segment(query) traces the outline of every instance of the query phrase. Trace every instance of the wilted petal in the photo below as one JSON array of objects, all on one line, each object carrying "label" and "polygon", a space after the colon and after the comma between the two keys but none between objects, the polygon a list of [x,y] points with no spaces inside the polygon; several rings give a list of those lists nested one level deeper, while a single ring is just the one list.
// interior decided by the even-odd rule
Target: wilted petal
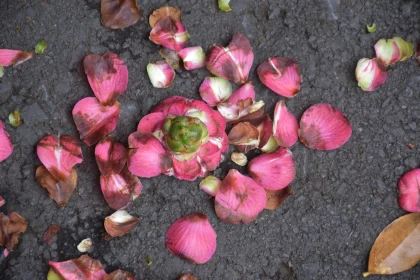
[{"label": "wilted petal", "polygon": [[163,61],[158,61],[160,62],[153,63],[149,63],[147,66],[147,72],[150,80],[152,84],[155,88],[165,88],[169,87],[172,83],[175,77],[175,73],[172,67],[167,63]]},{"label": "wilted petal", "polygon": [[198,279],[190,274],[184,274],[177,280],[198,280]]},{"label": "wilted petal", "polygon": [[376,57],[382,60],[385,65],[390,65],[395,63],[399,61],[403,61],[407,59],[412,56],[414,49],[412,43],[406,41],[399,37],[395,37],[391,39],[380,39],[375,45],[375,49]]},{"label": "wilted petal", "polygon": [[250,98],[251,100],[255,100],[255,92],[254,87],[251,82],[247,82],[241,86],[236,90],[233,92],[228,101],[229,104],[236,104],[240,101],[246,100]]},{"label": "wilted petal", "polygon": [[420,212],[420,169],[417,168],[410,171],[403,175],[400,179],[398,183],[399,197],[399,203],[400,207],[409,212]]},{"label": "wilted petal", "polygon": [[12,212],[7,215],[0,213],[0,246],[6,247],[8,251],[13,251],[14,246],[18,243],[19,234],[25,232],[27,228],[27,223],[25,219],[16,212]]},{"label": "wilted petal", "polygon": [[261,101],[256,102],[249,98],[245,100],[241,100],[235,104],[226,103],[222,103],[218,104],[217,108],[221,115],[225,118],[228,123],[233,123],[241,121],[248,121],[260,118],[264,113],[264,108],[265,102]]},{"label": "wilted petal", "polygon": [[203,264],[210,260],[216,250],[216,233],[208,220],[206,215],[199,213],[193,213],[193,214],[180,218],[170,226],[166,235],[165,242],[166,246],[171,253],[181,258],[197,264]]},{"label": "wilted petal", "polygon": [[126,90],[128,83],[128,71],[126,66],[122,60],[115,54],[109,53],[102,56],[94,54],[87,55],[84,61],[84,68],[90,85],[95,95],[103,105],[113,105],[121,94]]},{"label": "wilted petal", "polygon": [[173,159],[173,174],[177,179],[182,180],[194,181],[197,177],[202,177],[206,174],[207,170],[207,169],[202,167],[196,157],[193,158],[188,160],[185,160],[181,161],[174,158]]},{"label": "wilted petal", "polygon": [[105,229],[110,236],[114,237],[121,236],[127,233],[137,226],[138,222],[139,222],[139,218],[131,215],[127,212],[123,210],[119,210],[115,212],[112,215],[105,218],[104,225]]},{"label": "wilted petal", "polygon": [[105,176],[113,174],[118,174],[123,168],[127,160],[128,155],[126,150],[124,146],[118,142],[114,140],[114,138],[110,136],[107,136],[96,145],[95,149],[95,153],[96,161],[98,165],[101,175]]},{"label": "wilted petal", "polygon": [[56,134],[46,136],[40,140],[37,146],[37,154],[40,160],[45,167],[54,178],[59,181],[64,181],[71,173],[74,165],[83,162],[81,147],[77,140],[68,135],[54,135]]},{"label": "wilted petal", "polygon": [[13,150],[13,145],[9,137],[9,134],[5,131],[5,127],[2,121],[0,121],[0,162],[5,160],[6,159],[12,154]]},{"label": "wilted petal", "polygon": [[221,186],[215,197],[215,208],[217,216],[225,223],[236,224],[242,221],[243,223],[248,224],[254,222],[259,213],[263,210],[266,203],[266,195],[264,189],[252,179],[241,174],[236,169],[231,169],[223,181]]},{"label": "wilted petal", "polygon": [[72,113],[75,124],[80,134],[80,138],[89,146],[93,145],[116,128],[118,122],[120,111],[120,105],[117,101],[111,106],[104,106],[94,97],[86,97],[78,102],[73,109]]},{"label": "wilted petal", "polygon": [[364,91],[373,91],[377,88],[384,83],[387,77],[386,67],[382,60],[377,58],[371,59],[363,58],[358,61],[357,66],[355,71],[357,82],[358,80],[358,86]]},{"label": "wilted petal", "polygon": [[54,226],[47,227],[49,228],[44,232],[43,236],[43,240],[48,244],[51,245],[55,236],[60,228],[60,225],[54,225]]},{"label": "wilted petal", "polygon": [[264,62],[259,65],[257,69],[258,76],[262,83],[275,92],[280,95],[288,98],[293,97],[298,93],[300,89],[301,80],[300,70],[299,66],[296,61],[286,57],[272,57],[274,58],[269,58],[268,62]]},{"label": "wilted petal", "polygon": [[116,210],[123,209],[127,207],[141,194],[142,186],[141,182],[137,177],[130,173],[128,169],[124,168],[119,174],[114,174],[107,176],[100,176],[100,183],[103,195],[108,204],[111,208]]},{"label": "wilted petal", "polygon": [[182,22],[182,13],[179,9],[169,6],[164,6],[154,11],[149,17],[149,23],[152,29],[153,28],[154,28],[157,22],[158,22],[165,17],[169,16],[170,17],[174,20],[179,21],[177,22]]},{"label": "wilted petal", "polygon": [[177,51],[163,47],[162,47],[159,52],[159,53],[165,60],[174,70],[179,68],[179,65],[180,57],[177,52]]},{"label": "wilted petal", "polygon": [[108,275],[105,276],[103,280],[135,280],[135,279],[132,274],[126,271],[124,271],[119,269],[113,272]]},{"label": "wilted petal", "polygon": [[75,169],[71,169],[69,176],[62,180],[58,180],[52,176],[52,174],[45,168],[46,167],[42,165],[37,168],[36,173],[36,177],[37,183],[47,190],[49,194],[50,198],[56,201],[57,205],[61,206],[65,206],[68,202],[71,196],[77,185],[77,177],[78,179],[77,173]]},{"label": "wilted petal", "polygon": [[275,210],[280,207],[287,197],[291,195],[294,195],[295,193],[292,188],[291,189],[288,185],[287,187],[279,190],[265,190],[267,198],[265,209],[271,210]]},{"label": "wilted petal", "polygon": [[162,129],[166,116],[161,112],[154,112],[143,117],[140,121],[137,128],[137,131],[145,133],[153,133]]},{"label": "wilted petal", "polygon": [[172,160],[170,155],[159,140],[158,140],[151,134],[137,131],[131,134],[128,139],[129,145],[129,150],[128,169],[137,176],[149,178],[154,177],[166,172],[172,168]]},{"label": "wilted petal", "polygon": [[215,196],[219,189],[221,185],[221,180],[218,178],[212,175],[210,175],[206,177],[199,183],[200,189],[212,196]]},{"label": "wilted petal", "polygon": [[182,59],[183,60],[184,68],[187,70],[191,70],[201,68],[205,66],[205,58],[206,58],[203,50],[201,46],[197,46],[193,47],[190,47],[182,49],[179,53],[179,55]]},{"label": "wilted petal", "polygon": [[259,131],[260,135],[260,140],[259,147],[261,151],[268,153],[272,152],[276,150],[278,146],[277,142],[273,136],[273,123],[268,115],[266,115],[263,119],[263,121],[256,127]]},{"label": "wilted petal", "polygon": [[298,123],[295,116],[289,112],[284,101],[280,100],[276,105],[274,113],[274,117],[273,128],[274,137],[278,144],[283,147],[289,147],[295,144],[298,139]]},{"label": "wilted petal", "polygon": [[246,155],[242,153],[233,152],[231,155],[231,160],[236,164],[240,166],[245,166],[247,164],[248,160]]},{"label": "wilted petal", "polygon": [[246,153],[251,150],[256,148],[259,144],[259,132],[257,128],[248,122],[241,122],[234,126],[231,130],[228,135],[229,143],[234,145],[242,152]]},{"label": "wilted petal", "polygon": [[18,50],[2,49],[0,49],[0,66],[7,66],[12,65],[16,66],[31,58],[32,58],[32,53],[29,53]]},{"label": "wilted petal", "polygon": [[136,0],[101,0],[101,22],[104,27],[111,29],[115,29],[124,28],[133,25],[141,18],[141,14],[138,7]]},{"label": "wilted petal", "polygon": [[55,262],[49,261],[48,263],[51,269],[58,275],[63,279],[74,280],[103,280],[106,275],[107,275],[102,265],[99,260],[92,259],[87,255],[83,255],[76,259],[72,259],[67,261],[61,262]]},{"label": "wilted petal", "polygon": [[222,78],[216,77],[206,77],[201,85],[199,89],[200,94],[203,100],[211,106],[216,106],[220,103],[227,100],[231,96],[232,92],[232,88],[230,82]]},{"label": "wilted petal", "polygon": [[167,48],[174,50],[178,52],[182,50],[188,41],[189,35],[183,24],[180,22],[175,20],[169,16],[166,16],[159,21],[153,28],[150,34],[149,39],[156,44],[161,45]]},{"label": "wilted petal", "polygon": [[308,148],[319,150],[330,150],[338,148],[345,144],[349,139],[352,133],[352,126],[346,117],[337,109],[328,104],[316,104],[307,109],[304,113],[300,121],[299,138]]},{"label": "wilted petal", "polygon": [[279,147],[276,151],[272,153],[268,153],[260,155],[251,160],[248,165],[248,169],[249,173],[253,179],[265,189],[270,190],[278,190],[282,189],[286,187],[294,180],[296,173],[296,169],[294,160],[292,152],[288,148]]},{"label": "wilted petal", "polygon": [[253,62],[254,56],[251,45],[246,37],[240,33],[237,33],[227,47],[213,46],[209,51],[206,60],[206,66],[209,71],[216,76],[230,80],[238,84],[242,84],[246,82]]}]

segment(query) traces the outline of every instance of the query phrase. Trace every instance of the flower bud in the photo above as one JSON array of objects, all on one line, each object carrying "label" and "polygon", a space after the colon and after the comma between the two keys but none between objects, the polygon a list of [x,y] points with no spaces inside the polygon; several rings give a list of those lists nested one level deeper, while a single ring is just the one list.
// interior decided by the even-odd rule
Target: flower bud
[{"label": "flower bud", "polygon": [[199,184],[200,189],[212,196],[215,196],[220,187],[221,183],[221,180],[216,177],[212,175],[208,175],[210,176],[205,177]]},{"label": "flower bud", "polygon": [[203,50],[201,46],[197,46],[195,47],[191,47],[182,49],[179,53],[179,55],[182,59],[183,60],[184,68],[187,70],[191,70],[201,68],[205,66],[205,61],[206,57]]},{"label": "flower bud", "polygon": [[378,58],[371,59],[363,58],[358,61],[357,66],[355,71],[356,75],[356,78],[358,82],[358,86],[364,91],[373,91],[377,89],[381,85],[384,83],[387,77],[386,67],[382,60]]},{"label": "flower bud", "polygon": [[235,163],[240,166],[244,166],[246,165],[248,161],[246,155],[242,153],[233,152],[231,155],[231,160]]},{"label": "flower bud", "polygon": [[5,131],[5,127],[2,121],[0,121],[0,162],[1,162],[8,158],[12,153],[14,148],[13,149],[13,145],[9,137],[9,134]]},{"label": "flower bud", "polygon": [[92,238],[87,238],[83,240],[78,244],[77,248],[78,250],[78,251],[83,253],[86,252],[92,247],[93,243],[91,239]]},{"label": "flower bud", "polygon": [[407,59],[413,55],[414,49],[412,43],[406,41],[399,37],[395,37],[391,39],[381,39],[375,44],[375,48],[376,56],[384,62],[386,66],[391,65],[399,61],[403,61]]},{"label": "flower bud", "polygon": [[232,92],[232,88],[230,82],[222,78],[216,77],[206,77],[200,86],[199,91],[202,99],[212,107],[216,106],[220,103],[225,101],[231,96]]},{"label": "flower bud", "polygon": [[173,81],[175,77],[175,72],[171,66],[167,63],[163,61],[158,61],[160,62],[153,63],[149,63],[147,66],[147,72],[150,80],[152,84],[155,88],[166,88],[170,86]]},{"label": "flower bud", "polygon": [[166,16],[157,22],[151,31],[149,39],[156,44],[161,45],[167,48],[172,49],[178,52],[182,50],[188,41],[189,35],[183,24],[181,22],[174,20],[171,16]]},{"label": "flower bud", "polygon": [[105,218],[104,225],[105,229],[110,236],[115,237],[124,235],[136,227],[139,221],[139,218],[131,215],[127,212],[123,210],[119,210],[115,212],[112,215]]}]

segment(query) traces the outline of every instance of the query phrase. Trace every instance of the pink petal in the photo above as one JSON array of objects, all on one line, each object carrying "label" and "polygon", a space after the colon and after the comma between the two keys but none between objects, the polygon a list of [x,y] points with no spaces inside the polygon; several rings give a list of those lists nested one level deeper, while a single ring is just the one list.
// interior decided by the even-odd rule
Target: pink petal
[{"label": "pink petal", "polygon": [[307,109],[304,113],[300,121],[299,138],[308,148],[319,150],[330,150],[338,148],[345,144],[349,139],[352,133],[352,126],[346,117],[337,109],[328,104],[316,104]]},{"label": "pink petal", "polygon": [[417,45],[417,47],[414,55],[418,62],[420,63],[420,40]]},{"label": "pink petal", "polygon": [[[190,105],[192,109],[197,109],[206,115],[202,118],[199,119],[206,125],[210,137],[224,137],[226,126],[226,122],[223,117],[218,111],[214,110],[205,103],[198,100],[194,100]],[[192,111],[188,111],[183,115],[187,115],[194,116],[187,113]]]},{"label": "pink petal", "polygon": [[[260,137],[260,138],[259,148],[266,152],[267,148],[269,151],[272,145],[273,147],[272,142],[271,144],[273,137],[273,123],[269,116],[267,115],[266,114],[262,121],[257,127],[259,131]],[[276,145],[275,145],[274,146],[278,146]]]},{"label": "pink petal", "polygon": [[4,198],[1,196],[0,197],[0,207],[2,207],[5,203],[6,202]]},{"label": "pink petal", "polygon": [[358,82],[358,86],[364,91],[374,91],[386,81],[387,75],[386,67],[384,63],[381,59],[376,58],[372,59],[363,58],[358,61],[355,72],[356,78]]},{"label": "pink petal", "polygon": [[283,147],[290,147],[295,144],[298,139],[298,123],[295,116],[289,112],[284,101],[280,100],[276,105],[274,114],[274,118],[273,127],[274,137],[279,145]]},{"label": "pink petal", "polygon": [[192,70],[204,67],[205,65],[205,55],[203,49],[199,46],[194,46],[196,47],[191,47],[182,49],[179,53],[179,55],[182,59],[183,60],[184,68],[187,70]]},{"label": "pink petal", "polygon": [[153,28],[150,35],[149,39],[156,44],[161,45],[167,48],[175,50],[178,52],[182,50],[188,41],[189,35],[183,24],[181,22],[177,21],[169,16],[167,16],[158,21],[157,23]]},{"label": "pink petal", "polygon": [[111,106],[104,106],[94,97],[86,97],[78,102],[73,109],[72,113],[75,124],[80,134],[80,138],[88,145],[90,146],[97,142],[105,136],[112,132],[116,127],[118,122],[120,111],[120,105],[117,101]]},{"label": "pink petal", "polygon": [[115,271],[114,271],[108,275],[105,276],[103,280],[135,280],[131,273],[119,269]]},{"label": "pink petal", "polygon": [[300,88],[301,81],[300,70],[299,65],[293,60],[289,58],[283,57],[276,57],[272,58],[269,58],[268,62],[264,62],[259,65],[257,69],[258,76],[262,83],[275,92],[280,95],[288,98],[293,97],[299,92]]},{"label": "pink petal", "polygon": [[131,134],[128,139],[129,145],[129,150],[128,169],[137,176],[149,178],[157,176],[162,173],[166,173],[172,166],[172,162],[171,157],[162,144],[151,134],[137,131]]},{"label": "pink petal", "polygon": [[217,77],[213,77],[207,76],[204,80],[200,86],[199,90],[201,98],[208,104],[213,107],[218,105],[220,103],[225,101],[229,98],[232,93],[232,88],[230,82],[222,78]]},{"label": "pink petal", "polygon": [[233,92],[228,101],[229,104],[235,104],[242,100],[246,100],[246,99],[250,98],[253,100],[255,100],[255,92],[254,87],[251,82],[248,82],[244,84],[243,85]]},{"label": "pink petal", "polygon": [[129,172],[127,168],[125,168],[118,174],[114,174],[107,176],[100,175],[100,181],[102,192],[108,204],[111,208],[116,210],[123,209],[129,206],[141,193],[142,185],[139,179],[135,176]]},{"label": "pink petal", "polygon": [[2,121],[0,121],[0,162],[1,162],[8,158],[12,153],[14,148],[13,149],[13,145],[9,137],[9,134],[5,131],[5,127]]},{"label": "pink petal", "polygon": [[209,50],[206,60],[206,66],[209,71],[216,76],[221,77],[239,84],[245,83],[248,79],[249,72],[253,63],[254,55],[252,51],[252,48],[247,38],[240,33],[237,33],[233,38],[228,47],[214,46]]},{"label": "pink petal", "polygon": [[96,161],[98,165],[101,175],[105,176],[113,174],[118,174],[123,169],[128,157],[127,152],[124,146],[118,142],[114,140],[114,138],[110,136],[107,136],[95,146],[95,153]]},{"label": "pink petal", "polygon": [[249,173],[254,180],[264,188],[268,190],[278,190],[282,189],[286,187],[294,180],[296,173],[296,169],[292,152],[288,148],[279,147],[275,152],[263,154],[258,156],[249,162],[248,167]]},{"label": "pink petal", "polygon": [[184,97],[178,96],[174,96],[166,99],[158,105],[156,107],[152,112],[161,112],[163,113],[165,117],[169,115],[178,115],[182,116],[183,115],[190,109],[191,109],[191,105],[193,101]]},{"label": "pink petal", "polygon": [[403,175],[400,179],[398,183],[399,197],[399,204],[401,208],[409,212],[420,212],[420,169],[417,168],[410,171]]},{"label": "pink petal", "polygon": [[264,189],[251,178],[244,176],[235,169],[231,169],[223,181],[221,186],[215,197],[215,208],[217,216],[225,223],[236,224],[242,221],[243,223],[248,224],[254,222],[259,213],[264,209],[266,202],[266,195]]},{"label": "pink petal", "polygon": [[212,140],[211,138],[207,143],[201,146],[197,154],[197,159],[202,169],[203,170],[210,171],[214,171],[219,165],[222,158],[222,151],[221,147],[222,145],[221,140],[215,140],[215,144]]},{"label": "pink petal", "polygon": [[182,180],[194,181],[197,177],[204,177],[206,173],[207,170],[202,167],[198,161],[197,157],[195,157],[189,160],[181,161],[180,161],[175,158],[173,158],[173,168],[174,174],[173,174],[177,179]]},{"label": "pink petal", "polygon": [[147,66],[147,72],[150,80],[152,84],[155,88],[168,88],[172,83],[175,77],[175,72],[173,68],[165,61],[160,61],[153,63],[149,63]]},{"label": "pink petal", "polygon": [[12,63],[15,67],[16,66],[31,58],[32,58],[32,53],[29,53],[18,50],[2,49],[0,49],[0,66],[10,66]]},{"label": "pink petal", "polygon": [[87,55],[84,61],[84,68],[90,85],[95,95],[103,105],[113,105],[119,96],[126,90],[128,82],[128,71],[126,66],[122,60],[115,54],[109,53],[102,56],[94,54]]},{"label": "pink petal", "polygon": [[87,255],[83,255],[76,259],[72,259],[67,261],[61,262],[55,262],[49,261],[48,263],[51,268],[60,276],[64,279],[69,280],[103,280],[106,275],[107,275],[103,268],[103,267],[99,260],[92,259]]},{"label": "pink petal", "polygon": [[83,162],[81,147],[77,140],[70,136],[66,135],[48,135],[40,140],[37,146],[37,154],[40,160],[45,167],[53,177],[59,181],[64,180],[69,176],[74,165]]},{"label": "pink petal", "polygon": [[156,112],[147,115],[142,118],[139,123],[137,129],[137,131],[148,133],[153,133],[153,132],[161,130],[166,117],[162,112]]},{"label": "pink petal", "polygon": [[216,233],[208,220],[206,215],[199,213],[194,213],[181,218],[176,221],[170,226],[166,235],[165,242],[166,246],[171,253],[181,258],[197,264],[203,264],[210,260],[216,250]]}]

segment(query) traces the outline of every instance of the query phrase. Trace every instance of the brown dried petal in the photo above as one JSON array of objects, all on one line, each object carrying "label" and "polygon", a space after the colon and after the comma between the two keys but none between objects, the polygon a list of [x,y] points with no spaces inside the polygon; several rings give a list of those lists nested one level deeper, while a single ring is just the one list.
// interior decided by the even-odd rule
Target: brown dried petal
[{"label": "brown dried petal", "polygon": [[104,226],[107,233],[113,237],[121,236],[127,233],[137,226],[139,219],[138,217],[132,216],[125,211],[123,210],[118,210],[110,216],[106,217],[104,222]]},{"label": "brown dried petal", "polygon": [[180,58],[177,52],[174,50],[168,48],[162,47],[159,53],[165,60],[174,70],[179,68],[179,64]]},{"label": "brown dried petal", "polygon": [[4,213],[0,213],[0,246],[6,247],[8,251],[12,251],[14,247],[18,242],[18,238],[20,233],[24,233],[27,228],[27,223],[25,219],[16,212],[10,212],[7,217]]},{"label": "brown dried petal", "polygon": [[60,225],[56,225],[48,227],[48,229],[44,232],[43,236],[43,240],[50,245],[52,244],[53,240],[54,237],[60,228]]},{"label": "brown dried petal", "polygon": [[266,204],[265,209],[272,210],[279,208],[289,195],[294,195],[295,193],[291,187],[287,186],[286,188],[278,190],[269,190],[265,189],[267,200]]},{"label": "brown dried petal", "polygon": [[177,280],[198,280],[198,279],[190,274],[184,274]]},{"label": "brown dried petal", "polygon": [[149,23],[152,29],[163,17],[169,16],[173,19],[179,22],[182,22],[182,13],[179,9],[169,6],[164,6],[154,11],[149,17]]},{"label": "brown dried petal", "polygon": [[136,0],[101,0],[101,22],[104,27],[111,29],[115,29],[124,28],[133,25],[141,18],[141,14],[137,4]]},{"label": "brown dried petal", "polygon": [[241,152],[245,153],[259,146],[259,132],[257,128],[248,122],[241,122],[234,126],[231,130],[228,135],[229,143],[235,145]]},{"label": "brown dried petal", "polygon": [[126,271],[124,271],[119,269],[113,272],[108,275],[105,276],[103,280],[135,280],[135,279],[132,274]]}]

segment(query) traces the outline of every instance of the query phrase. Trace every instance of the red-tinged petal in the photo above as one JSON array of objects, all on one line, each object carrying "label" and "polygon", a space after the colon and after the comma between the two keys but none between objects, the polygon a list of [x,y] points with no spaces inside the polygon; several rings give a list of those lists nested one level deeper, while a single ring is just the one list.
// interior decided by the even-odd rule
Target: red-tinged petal
[{"label": "red-tinged petal", "polygon": [[108,204],[111,208],[116,210],[123,209],[127,207],[141,194],[142,186],[141,182],[137,177],[130,173],[128,169],[124,168],[119,174],[114,174],[107,176],[100,176],[100,181],[102,192]]},{"label": "red-tinged petal", "polygon": [[131,134],[128,139],[129,145],[129,150],[128,169],[137,176],[149,178],[154,177],[166,172],[172,168],[172,162],[171,155],[166,150],[160,141],[155,138],[152,134],[140,132],[139,131]]},{"label": "red-tinged petal", "polygon": [[[222,115],[218,112],[219,111],[214,110],[205,103],[201,101],[197,100],[193,100],[191,104],[190,103],[191,108],[197,109],[205,113],[206,117],[201,119],[199,115],[195,116],[199,118],[207,126],[209,134],[209,136],[214,137],[221,137],[224,132],[226,128],[226,122]],[[215,130],[210,127],[215,125],[218,129],[216,132]],[[215,124],[211,124],[210,120],[213,120]],[[194,116],[192,115],[190,114],[190,116]]]},{"label": "red-tinged petal", "polygon": [[258,66],[257,71],[259,78],[263,84],[278,94],[282,96],[290,98],[295,96],[299,92],[301,83],[301,79],[300,70],[299,66],[297,62],[289,58],[283,57],[274,57],[265,62],[262,63]]},{"label": "red-tinged petal", "polygon": [[135,280],[135,279],[132,274],[126,271],[124,271],[119,269],[113,272],[108,275],[105,276],[103,280]]},{"label": "red-tinged petal", "polygon": [[199,91],[202,98],[206,103],[213,107],[218,105],[220,103],[225,101],[229,98],[232,93],[232,88],[230,82],[222,78],[216,77],[211,77],[207,76],[204,80],[200,86]]},{"label": "red-tinged petal", "polygon": [[165,116],[165,117],[169,115],[184,115],[191,107],[193,100],[191,100],[181,96],[174,96],[166,99],[158,105],[156,106],[152,112],[162,112]]},{"label": "red-tinged petal", "polygon": [[182,50],[188,41],[189,35],[183,24],[180,22],[175,20],[169,16],[166,16],[159,21],[153,28],[150,34],[149,39],[156,44],[161,45],[167,48],[175,50],[178,52]]},{"label": "red-tinged petal", "polygon": [[261,123],[258,124],[257,128],[259,132],[260,141],[259,146],[260,149],[267,145],[271,138],[273,134],[273,123],[269,116],[268,115],[264,115],[266,116],[262,119]]},{"label": "red-tinged petal", "polygon": [[0,49],[0,66],[8,66],[12,65],[16,66],[31,58],[32,58],[32,53],[29,53],[18,50],[2,49]]},{"label": "red-tinged petal", "polygon": [[121,94],[126,90],[128,82],[128,71],[126,66],[122,60],[115,54],[109,53],[102,56],[94,54],[87,55],[84,61],[84,68],[90,85],[95,95],[103,105],[113,105]]},{"label": "red-tinged petal", "polygon": [[193,47],[185,48],[179,52],[179,56],[181,57],[183,61],[184,67],[186,70],[192,70],[204,67],[205,65],[205,55],[203,49],[199,46],[195,46],[197,47]]},{"label": "red-tinged petal", "polygon": [[25,219],[16,212],[12,212],[7,215],[0,213],[0,246],[6,247],[8,251],[13,251],[14,246],[18,243],[19,234],[25,232],[27,228],[27,223]]},{"label": "red-tinged petal", "polygon": [[96,145],[95,149],[95,153],[96,161],[98,165],[101,175],[105,176],[113,174],[119,174],[124,167],[127,160],[128,155],[125,147],[114,139],[113,137],[107,136]]},{"label": "red-tinged petal", "polygon": [[371,59],[363,58],[358,61],[355,72],[356,78],[358,82],[358,86],[364,91],[374,91],[386,81],[387,76],[386,67],[382,60],[377,58]]},{"label": "red-tinged petal", "polygon": [[13,145],[9,137],[9,135],[5,130],[5,129],[4,125],[2,121],[0,121],[0,162],[5,160],[6,159],[12,154],[13,150]]},{"label": "red-tinged petal", "polygon": [[219,165],[222,157],[222,149],[221,151],[222,146],[221,139],[210,138],[208,142],[200,147],[200,149],[197,154],[197,161],[198,161],[200,165],[202,170],[208,171],[212,171],[216,169]]},{"label": "red-tinged petal", "polygon": [[170,226],[166,235],[165,242],[166,246],[171,253],[181,258],[197,264],[203,264],[210,260],[216,250],[216,234],[206,215],[199,213],[194,213],[181,218],[176,221]]},{"label": "red-tinged petal", "polygon": [[5,203],[6,202],[4,198],[1,196],[0,197],[0,207],[2,207]]},{"label": "red-tinged petal", "polygon": [[105,218],[104,225],[106,231],[110,236],[115,237],[124,235],[129,232],[136,227],[139,222],[139,218],[131,215],[125,211],[123,210],[119,210],[115,212],[112,215]]},{"label": "red-tinged petal", "polygon": [[338,148],[345,144],[349,139],[352,133],[352,126],[346,117],[337,109],[328,104],[316,104],[307,109],[304,113],[300,121],[299,138],[308,148],[319,150],[330,150]]},{"label": "red-tinged petal", "polygon": [[169,6],[165,6],[160,8],[154,11],[153,12],[149,17],[149,23],[152,29],[153,28],[154,28],[156,24],[157,23],[162,19],[165,17],[169,16],[170,17],[174,20],[180,22],[182,22],[182,13],[179,9]]},{"label": "red-tinged petal", "polygon": [[238,101],[236,104],[226,103],[222,103],[218,104],[217,108],[220,114],[225,118],[228,123],[233,123],[241,121],[245,121],[257,119],[261,117],[264,113],[264,102],[262,101],[255,102],[250,98]]},{"label": "red-tinged petal", "polygon": [[246,37],[240,33],[237,33],[233,38],[229,45],[225,48],[220,46],[213,46],[209,51],[206,60],[206,66],[209,71],[216,76],[230,80],[238,84],[242,84],[246,82],[253,62],[254,56],[251,45]]},{"label": "red-tinged petal", "polygon": [[252,179],[239,173],[236,169],[231,169],[223,181],[221,186],[215,197],[215,208],[217,216],[225,223],[236,224],[240,223],[241,221],[246,224],[254,222],[259,213],[264,209],[266,202],[266,195],[264,189]]},{"label": "red-tinged petal", "polygon": [[55,262],[49,261],[48,263],[51,268],[63,279],[72,280],[103,280],[106,275],[107,275],[100,261],[91,258],[87,255],[83,255],[76,259],[72,259],[67,261],[61,262]]},{"label": "red-tinged petal", "polygon": [[417,168],[410,171],[403,175],[400,179],[398,183],[399,197],[399,204],[401,208],[409,212],[420,212],[420,169]]},{"label": "red-tinged petal", "polygon": [[174,174],[173,174],[177,179],[182,180],[194,181],[197,177],[204,177],[207,171],[204,167],[201,166],[197,158],[198,157],[195,157],[189,160],[180,161],[175,158],[173,158],[173,170]]},{"label": "red-tinged petal", "polygon": [[47,227],[49,228],[44,232],[43,236],[43,240],[48,244],[51,245],[55,236],[60,228],[60,225],[54,225],[54,226]]},{"label": "red-tinged petal", "polygon": [[59,181],[65,180],[70,174],[74,165],[83,162],[82,151],[80,145],[76,139],[71,136],[67,135],[48,135],[40,140],[37,146],[37,154],[40,160],[45,167],[53,177]]},{"label": "red-tinged petal", "polygon": [[101,0],[101,22],[103,26],[109,29],[118,29],[128,27],[135,24],[141,17],[141,14],[137,4],[136,0]]},{"label": "red-tinged petal", "polygon": [[137,129],[137,131],[145,133],[153,133],[153,132],[161,130],[163,125],[166,118],[166,116],[161,112],[156,112],[147,115],[142,118],[139,123]]},{"label": "red-tinged petal", "polygon": [[268,153],[260,155],[250,161],[248,165],[248,169],[249,173],[253,179],[265,189],[270,190],[279,190],[285,188],[294,180],[296,173],[296,169],[294,160],[292,152],[288,148],[279,147],[276,151],[272,153]]},{"label": "red-tinged petal", "polygon": [[58,180],[52,176],[52,174],[45,168],[46,167],[42,165],[37,168],[36,173],[36,177],[37,183],[47,190],[49,194],[50,198],[56,201],[57,205],[62,206],[66,206],[73,192],[77,186],[77,181],[78,177],[75,168],[71,169],[69,176],[62,180]]},{"label": "red-tinged petal", "polygon": [[72,113],[75,124],[80,134],[80,138],[88,145],[91,146],[113,131],[116,127],[118,122],[120,111],[120,105],[117,101],[111,106],[105,106],[100,103],[96,97],[86,97],[78,102],[73,109]]},{"label": "red-tinged petal", "polygon": [[298,139],[298,123],[296,118],[293,114],[289,112],[284,101],[280,100],[276,105],[274,113],[273,131],[273,135],[278,144],[283,147],[290,147],[295,144]]},{"label": "red-tinged petal", "polygon": [[242,100],[246,100],[250,98],[251,100],[255,100],[255,92],[254,87],[251,82],[248,82],[244,84],[243,85],[233,92],[228,101],[229,104],[236,104],[240,101]]},{"label": "red-tinged petal", "polygon": [[219,189],[222,181],[218,178],[212,175],[210,175],[206,177],[199,183],[200,189],[212,196],[215,196]]},{"label": "red-tinged petal", "polygon": [[280,207],[282,203],[286,200],[288,196],[292,195],[296,194],[295,193],[292,188],[288,187],[278,190],[272,191],[274,190],[265,190],[267,198],[265,209],[271,210],[275,210]]},{"label": "red-tinged petal", "polygon": [[167,62],[163,61],[159,61],[155,63],[149,63],[147,66],[147,72],[150,80],[152,84],[155,88],[165,88],[169,87],[172,83],[175,77],[175,72],[173,69]]}]

